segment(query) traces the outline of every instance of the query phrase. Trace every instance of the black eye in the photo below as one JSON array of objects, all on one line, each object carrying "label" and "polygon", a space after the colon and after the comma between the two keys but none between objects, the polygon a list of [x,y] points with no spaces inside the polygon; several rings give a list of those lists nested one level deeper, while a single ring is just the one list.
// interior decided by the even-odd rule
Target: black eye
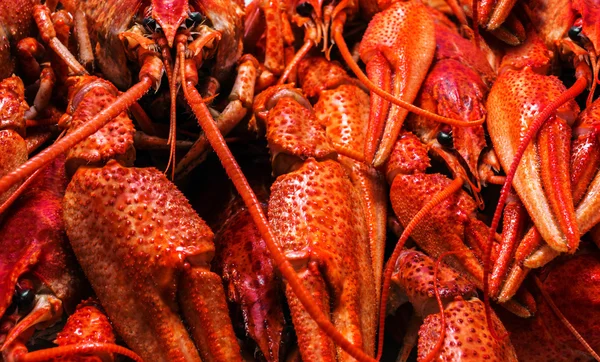
[{"label": "black eye", "polygon": [[190,17],[189,19],[193,21],[195,25],[197,25],[203,22],[205,18],[199,12],[195,11],[192,13],[190,13]]},{"label": "black eye", "polygon": [[582,28],[581,26],[577,26],[575,25],[570,28],[568,32],[568,35],[570,39],[576,42],[580,40],[579,38],[582,30]]},{"label": "black eye", "polygon": [[33,303],[35,298],[35,292],[33,288],[29,283],[24,283],[27,285],[21,286],[17,285],[13,299],[13,303],[14,302],[18,308],[20,312],[29,310],[33,307]]},{"label": "black eye", "polygon": [[152,31],[154,30],[156,25],[156,21],[151,17],[147,17],[142,20],[142,24],[147,28]]},{"label": "black eye", "polygon": [[154,28],[154,23],[155,25],[156,21],[150,17],[149,17],[142,19],[142,23],[145,27],[150,28]]},{"label": "black eye", "polygon": [[447,128],[449,129],[442,129],[437,135],[437,140],[443,147],[447,147],[449,148],[453,147],[453,139],[451,129]]},{"label": "black eye", "polygon": [[190,28],[203,22],[205,18],[198,12],[192,12],[188,13],[188,18],[186,19],[184,25],[183,23],[181,27]]},{"label": "black eye", "polygon": [[296,12],[301,16],[306,17],[310,17],[313,11],[313,7],[309,2],[305,1],[300,3],[299,3],[296,8]]}]

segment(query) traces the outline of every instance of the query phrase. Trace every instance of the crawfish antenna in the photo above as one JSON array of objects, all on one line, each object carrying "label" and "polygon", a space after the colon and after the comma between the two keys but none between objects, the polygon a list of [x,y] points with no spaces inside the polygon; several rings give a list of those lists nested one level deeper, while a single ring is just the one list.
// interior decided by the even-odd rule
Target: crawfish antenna
[{"label": "crawfish antenna", "polygon": [[379,325],[377,356],[377,360],[381,359],[383,351],[383,337],[386,309],[386,303],[389,296],[389,291],[393,270],[399,256],[405,243],[409,236],[421,220],[437,205],[462,187],[463,183],[462,178],[456,178],[443,190],[437,194],[423,206],[411,220],[402,233],[386,266],[382,290],[382,295],[380,300]]},{"label": "crawfish antenna", "polygon": [[56,347],[47,349],[30,352],[17,358],[16,361],[21,362],[34,362],[51,360],[57,357],[66,356],[95,353],[115,353],[123,355],[131,359],[136,362],[143,362],[142,358],[137,355],[136,353],[124,347],[110,343],[91,343],[80,345],[76,344]]},{"label": "crawfish antenna", "polygon": [[[176,108],[177,90],[176,73],[172,71],[172,77],[169,81],[170,99],[171,100],[170,107],[170,124],[168,144],[170,144],[170,150],[168,163],[165,171],[166,173],[171,166],[171,179],[174,179],[175,170],[176,162],[176,138],[177,140],[176,131]],[[172,69],[177,69],[179,60],[178,57],[175,60],[174,68]]]},{"label": "crawfish antenna", "polygon": [[174,179],[175,165],[176,139],[176,103],[177,91],[176,72],[178,61],[178,57],[176,57],[174,66],[173,64],[166,37],[162,37],[157,40],[161,49],[161,53],[169,87],[170,99],[170,122],[168,143],[170,147],[169,159],[164,173],[168,172],[169,169],[172,165],[171,179]]}]

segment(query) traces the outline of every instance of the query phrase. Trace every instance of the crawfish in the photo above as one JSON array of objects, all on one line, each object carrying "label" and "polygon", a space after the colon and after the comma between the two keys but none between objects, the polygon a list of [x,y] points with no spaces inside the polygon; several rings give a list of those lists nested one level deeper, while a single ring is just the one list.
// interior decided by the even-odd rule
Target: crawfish
[{"label": "crawfish", "polygon": [[[485,116],[485,101],[489,90],[495,79],[495,75],[484,54],[470,42],[459,35],[454,26],[444,15],[432,9],[428,9],[435,23],[436,50],[434,62],[422,86],[415,103],[425,109],[443,116],[462,119],[467,122],[472,122]],[[412,115],[407,118],[407,128],[413,131],[428,147],[435,156],[444,160],[454,176],[462,178],[478,202],[482,206],[482,201],[479,193],[482,185],[491,182],[498,182],[491,169],[499,169],[500,165],[495,162],[479,165],[480,161],[494,160],[493,150],[491,156],[481,157],[486,144],[483,126],[459,127],[439,124],[417,115]]]},{"label": "crawfish", "polygon": [[[199,355],[178,314],[179,310],[184,314],[192,334],[204,358],[212,356],[229,360],[239,358],[239,351],[228,316],[220,278],[208,269],[213,253],[212,232],[191,208],[182,194],[155,169],[124,168],[117,160],[125,164],[131,164],[135,153],[133,147],[133,124],[123,112],[98,132],[73,148],[67,155],[67,169],[73,176],[64,198],[63,211],[67,233],[80,264],[117,330],[127,343],[145,359],[165,360],[175,358],[199,359]],[[69,134],[84,127],[91,114],[96,114],[103,105],[115,101],[117,90],[110,83],[94,77],[86,76],[71,79],[69,109],[72,109]],[[208,305],[211,309],[210,316],[206,314]]]},{"label": "crawfish", "polygon": [[115,344],[115,336],[111,325],[107,317],[101,310],[96,301],[91,298],[80,303],[73,314],[69,316],[63,328],[58,334],[54,342],[59,347],[28,353],[26,347],[19,341],[11,344],[4,354],[7,362],[19,361],[25,359],[29,361],[51,361],[55,362],[70,361],[84,361],[97,360],[97,358],[89,356],[86,352],[102,351],[99,357],[105,360],[114,361],[114,353],[122,354],[136,361],[141,361],[138,355],[124,348]]},{"label": "crawfish", "polygon": [[[359,1],[343,1],[326,4],[322,2],[302,0],[290,8],[292,18],[298,25],[305,26],[306,31],[305,42],[301,49],[289,62],[278,83],[283,84],[299,63],[301,59],[307,55],[311,48],[323,40],[324,50],[328,48],[327,44],[330,33],[345,61],[363,84],[372,92],[370,125],[365,150],[366,162],[379,167],[389,155],[389,151],[406,115],[411,111],[433,120],[464,126],[465,122],[443,117],[417,107],[412,104],[432,60],[435,47],[435,40],[433,34],[433,25],[424,5],[417,1],[399,2],[374,5],[373,2],[364,2],[363,7],[374,9],[381,5],[387,8],[376,14],[369,24],[359,48],[361,58],[367,65],[367,77],[352,58],[343,36],[343,29],[345,22],[359,11]],[[265,53],[282,54],[283,49],[267,49]],[[385,135],[376,158],[375,154],[379,145],[381,136]],[[411,75],[407,77],[401,76],[401,71]]]},{"label": "crawfish", "polygon": [[339,162],[344,165],[355,187],[359,191],[368,225],[371,262],[375,279],[375,286],[377,297],[379,293],[383,265],[385,242],[385,228],[386,208],[384,178],[382,173],[364,162],[364,147],[369,115],[368,110],[369,102],[366,93],[355,79],[349,77],[347,73],[337,63],[327,61],[321,57],[303,59],[298,66],[298,77],[304,94],[310,98],[319,97],[314,106],[315,116],[338,155]]},{"label": "crawfish", "polygon": [[[393,269],[409,233],[417,245],[430,255],[437,258],[450,254],[447,258],[448,264],[479,288],[484,289],[485,283],[483,266],[481,262],[487,246],[485,242],[490,232],[489,228],[477,218],[475,201],[464,191],[460,190],[462,179],[451,180],[439,173],[429,174],[425,173],[429,165],[427,150],[414,134],[405,131],[398,140],[386,167],[386,174],[391,187],[390,196],[393,209],[400,223],[405,228],[384,273],[382,301],[380,312],[380,330],[383,330],[384,321],[383,317]],[[527,299],[505,301],[502,306],[521,317],[530,317],[533,310]],[[384,341],[380,336],[379,347]],[[490,323],[487,328],[493,328]],[[493,319],[488,319],[489,324]]]},{"label": "crawfish", "polygon": [[83,286],[83,281],[78,273],[75,261],[67,241],[62,220],[60,202],[66,187],[66,178],[64,174],[64,159],[60,159],[44,169],[12,208],[11,212],[5,219],[0,230],[3,240],[9,241],[2,250],[3,259],[0,285],[2,293],[0,304],[0,315],[4,320],[18,316],[18,323],[10,328],[3,341],[3,349],[33,325],[44,322],[54,322],[60,318],[63,308],[72,311]]},{"label": "crawfish", "polygon": [[[593,26],[594,20],[594,15],[597,11],[594,4],[584,2],[574,1],[563,7],[551,2],[533,2],[526,7],[529,16],[539,31],[541,38],[548,47],[564,58],[568,58],[575,68],[579,84],[586,80],[591,88],[586,102],[587,110],[580,115],[574,127],[574,135],[575,139],[572,144],[571,171],[571,180],[577,221],[581,234],[585,233],[599,221],[593,217],[595,208],[594,185],[591,181],[595,172],[594,167],[597,156],[594,148],[586,145],[593,144],[596,133],[595,117],[596,107],[592,101],[598,77],[598,61],[596,51],[598,41],[597,36],[597,29]],[[522,261],[527,258],[524,263],[525,273],[516,273],[523,276],[529,268],[538,267],[550,261],[560,253],[556,249],[542,243],[542,238],[538,230],[534,228],[528,232],[517,251],[518,259]],[[552,30],[548,25],[550,17],[555,17],[560,20]],[[580,202],[585,197],[586,202]],[[513,267],[513,272],[518,271]],[[586,192],[589,184],[590,189]]]},{"label": "crawfish", "polygon": [[[516,191],[532,219],[535,226],[534,233],[542,237],[551,248],[559,252],[574,252],[579,244],[580,231],[577,224],[571,186],[570,172],[571,126],[580,110],[571,98],[583,90],[589,75],[582,63],[578,68],[578,81],[568,92],[558,78],[544,74],[549,64],[550,54],[545,46],[532,31],[527,42],[511,51],[503,59],[501,72],[488,97],[488,129],[501,163],[507,172],[507,181],[515,177],[513,183]],[[551,118],[542,127],[536,141],[536,146],[523,143],[522,131],[530,125],[538,125],[543,116]],[[521,267],[516,264],[511,273],[512,281],[504,287],[503,300],[513,295],[523,278],[523,273],[516,270]],[[523,151],[523,159],[518,168],[513,159],[519,151]],[[502,263],[506,263],[506,255],[514,252],[515,246],[502,248],[506,253],[502,258]],[[499,214],[497,209],[495,219],[497,223]]]},{"label": "crawfish", "polygon": [[[347,119],[349,125],[344,125],[344,115],[334,116],[326,131],[302,93],[288,86],[273,86],[260,94],[254,102],[255,115],[266,123],[267,139],[271,151],[273,168],[276,174],[282,173],[272,186],[269,204],[269,221],[274,230],[278,231],[287,258],[291,261],[298,276],[316,298],[315,303],[321,310],[329,311],[330,299],[335,307],[331,312],[333,323],[343,336],[371,356],[374,352],[375,320],[373,270],[364,208],[343,164],[336,161],[336,143],[341,144],[340,148],[352,146],[355,140],[334,138],[347,132],[353,133],[362,128],[353,129],[363,120],[363,110],[356,113],[356,117]],[[348,358],[340,349],[336,352],[329,340],[330,332],[318,331],[316,322],[308,317],[288,284],[286,294],[292,314],[292,319],[299,338],[300,353],[305,360],[317,358],[331,360]],[[348,96],[340,86],[334,99],[341,95]],[[321,92],[322,101],[329,98]],[[343,99],[338,107],[345,107]],[[367,100],[366,94],[362,94],[363,99]],[[333,136],[331,142],[327,136]]]}]

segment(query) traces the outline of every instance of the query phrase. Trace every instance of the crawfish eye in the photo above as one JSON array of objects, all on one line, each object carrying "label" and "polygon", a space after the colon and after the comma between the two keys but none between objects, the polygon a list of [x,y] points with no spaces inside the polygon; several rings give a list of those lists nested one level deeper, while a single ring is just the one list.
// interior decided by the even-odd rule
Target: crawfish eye
[{"label": "crawfish eye", "polygon": [[301,16],[306,17],[310,17],[313,11],[313,7],[309,2],[305,1],[299,3],[296,7],[296,12]]},{"label": "crawfish eye", "polygon": [[444,129],[437,133],[437,141],[444,147],[453,147],[453,139],[451,129]]},{"label": "crawfish eye", "polygon": [[154,32],[158,32],[162,30],[159,24],[151,17],[147,17],[142,20],[142,23],[149,31]]},{"label": "crawfish eye", "polygon": [[32,287],[27,286],[25,287],[21,287],[17,286],[15,289],[15,294],[13,300],[17,307],[18,307],[19,311],[23,311],[30,310],[33,304],[35,297],[35,292]]},{"label": "crawfish eye", "polygon": [[190,12],[188,15],[190,16],[185,20],[185,24],[187,28],[190,28],[194,26],[202,23],[205,19],[203,15],[201,13],[197,12]]},{"label": "crawfish eye", "polygon": [[579,39],[582,29],[582,26],[573,25],[569,30],[568,33],[569,38],[574,41],[577,42],[581,39]]}]

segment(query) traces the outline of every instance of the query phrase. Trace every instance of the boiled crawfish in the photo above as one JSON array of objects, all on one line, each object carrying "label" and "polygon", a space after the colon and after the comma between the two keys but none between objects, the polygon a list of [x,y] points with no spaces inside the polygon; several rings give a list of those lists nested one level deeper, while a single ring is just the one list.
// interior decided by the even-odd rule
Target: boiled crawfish
[{"label": "boiled crawfish", "polygon": [[[132,123],[123,112],[152,87],[158,88],[165,68],[174,110],[178,85],[206,133],[199,149],[204,150],[209,140],[238,188],[253,221],[276,265],[282,272],[305,361],[312,357],[310,347],[318,346],[331,359],[348,357],[342,349],[363,360],[373,353],[377,311],[369,305],[378,298],[383,259],[385,207],[381,171],[370,166],[375,155],[375,164],[385,164],[398,135],[408,151],[401,163],[392,158],[387,164],[390,178],[402,178],[412,191],[413,205],[398,207],[412,199],[398,194],[400,181],[394,181],[392,202],[406,225],[431,193],[428,184],[438,189],[451,181],[441,175],[425,174],[427,151],[413,135],[401,131],[405,110],[378,88],[386,88],[399,97],[426,103],[437,73],[449,60],[435,53],[442,38],[429,9],[417,2],[381,4],[384,10],[375,15],[359,49],[371,80],[378,84],[370,99],[359,82],[347,76],[339,65],[300,53],[295,62],[303,90],[281,85],[269,88],[254,100],[254,84],[262,66],[250,55],[241,58],[241,11],[238,3],[225,10],[222,3],[201,1],[189,2],[153,1],[151,9],[138,2],[101,5],[91,1],[62,6],[87,13],[103,76],[122,82],[123,94],[101,79],[85,76],[69,80],[70,102],[62,123],[70,128],[66,136],[0,183],[3,188],[53,159],[59,153],[69,150],[67,169],[73,179],[64,205],[68,231],[82,266],[120,334],[130,346],[148,358],[160,358],[161,348],[174,355],[172,333],[188,336],[179,317],[179,307],[188,320],[202,354],[221,353],[217,345],[207,348],[198,328],[196,293],[204,293],[219,312],[212,316],[222,323],[228,347],[222,358],[240,358],[228,319],[219,277],[208,270],[213,251],[210,232],[175,188],[155,170],[130,168],[133,162]],[[275,175],[279,175],[268,207],[270,224],[266,223],[262,208],[229,152],[196,85],[205,82],[198,69],[210,69],[211,76],[224,81],[239,58],[238,78],[246,81],[234,86],[231,110],[217,120],[222,131],[232,128],[253,107],[257,117],[266,121]],[[452,265],[470,270],[470,278],[480,286],[484,279],[479,259],[487,247],[481,240],[496,235],[475,217],[476,205],[464,191],[447,199],[440,212],[429,215],[429,223],[413,233],[416,241],[435,239],[426,230],[458,231],[459,237],[449,236],[463,253],[449,258]],[[339,40],[347,17],[355,16],[357,3],[351,2],[332,14],[332,34]],[[475,172],[483,143],[479,130],[474,157],[456,147],[468,165],[465,179]],[[128,69],[120,52],[139,62],[139,82],[129,88]],[[166,241],[166,236],[192,237],[176,225],[190,225],[201,242]],[[130,302],[146,301],[151,308],[115,305],[113,293],[127,296]],[[420,29],[408,42],[396,34],[388,39],[384,35],[395,27],[403,29],[401,35]],[[446,249],[441,236],[426,251],[438,257]],[[298,271],[306,286],[318,291],[316,304],[306,293],[294,272]],[[280,232],[286,251],[285,257],[279,252],[270,227]],[[481,73],[489,77],[476,89],[484,95],[494,77],[486,67]],[[454,125],[477,126],[484,117],[482,112]],[[344,301],[334,306],[330,319],[327,291]],[[277,351],[263,339],[261,349],[275,360]],[[367,125],[370,111],[372,122],[389,116],[389,126]],[[432,134],[449,133],[447,126],[427,126]],[[183,336],[188,354],[198,357],[192,341]],[[439,227],[456,213],[455,229]],[[394,52],[400,47],[410,55],[408,63]],[[170,201],[175,204],[170,215],[160,208]],[[378,149],[383,127],[389,127],[382,147]],[[211,287],[194,284],[195,277],[207,280]],[[135,12],[145,19],[131,28]],[[321,247],[311,233],[317,233],[328,247]],[[290,205],[290,200],[306,206],[302,211]],[[504,158],[511,159],[509,152],[497,146]],[[308,330],[323,338],[311,340]],[[437,59],[432,72],[428,74],[431,60]],[[402,75],[404,68],[410,69],[410,78]],[[173,5],[176,12],[168,13],[166,5]],[[334,348],[329,336],[342,348]],[[128,287],[128,281],[136,285],[135,291]],[[570,236],[573,250],[576,233]],[[161,235],[158,219],[166,231]],[[481,303],[472,308],[481,313]],[[153,343],[153,337],[168,337]],[[413,39],[425,39],[421,46]],[[329,245],[339,251],[332,255]],[[461,308],[471,304],[461,300]],[[351,320],[351,328],[341,328]],[[461,244],[466,239],[470,249]]]}]

